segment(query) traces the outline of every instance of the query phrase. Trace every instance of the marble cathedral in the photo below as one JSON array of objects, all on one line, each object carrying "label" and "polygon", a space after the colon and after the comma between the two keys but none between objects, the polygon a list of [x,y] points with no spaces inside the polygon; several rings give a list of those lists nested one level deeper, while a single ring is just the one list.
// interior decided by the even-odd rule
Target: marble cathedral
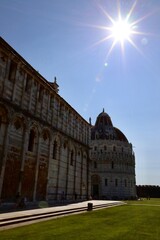
[{"label": "marble cathedral", "polygon": [[60,200],[62,197],[68,200],[72,200],[76,197],[81,200],[86,199],[91,195],[96,198],[127,198],[135,196],[135,161],[132,146],[121,132],[112,126],[110,119],[107,114],[104,118],[104,123],[100,124],[102,120],[99,116],[95,126],[91,126],[81,115],[58,94],[59,87],[55,79],[52,83],[48,81],[42,76],[21,56],[4,40],[0,37],[0,199],[7,201],[13,201],[18,192],[30,201],[47,200]]}]

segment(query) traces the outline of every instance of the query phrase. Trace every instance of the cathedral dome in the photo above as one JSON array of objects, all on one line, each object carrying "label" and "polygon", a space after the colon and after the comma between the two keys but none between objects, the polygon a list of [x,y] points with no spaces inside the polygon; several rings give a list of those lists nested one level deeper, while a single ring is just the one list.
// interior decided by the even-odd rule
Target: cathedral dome
[{"label": "cathedral dome", "polygon": [[128,142],[128,141],[124,134],[117,128],[113,126],[110,116],[104,111],[104,108],[103,110],[98,116],[96,120],[95,127],[94,125],[91,129],[91,138],[92,140],[99,139],[105,139],[116,140]]}]

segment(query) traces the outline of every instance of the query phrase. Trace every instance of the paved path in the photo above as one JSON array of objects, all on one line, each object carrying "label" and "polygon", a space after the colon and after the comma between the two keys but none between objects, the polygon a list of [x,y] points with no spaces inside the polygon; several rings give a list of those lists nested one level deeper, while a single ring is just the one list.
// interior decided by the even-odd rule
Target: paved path
[{"label": "paved path", "polygon": [[0,230],[2,230],[15,227],[33,223],[46,220],[53,218],[71,214],[77,214],[89,210],[88,205],[89,202],[92,206],[92,210],[97,210],[101,208],[104,208],[116,206],[124,204],[123,202],[117,201],[96,200],[90,200],[92,201],[87,201],[60,206],[41,208],[29,210],[17,211],[5,213],[1,213],[0,216]]}]

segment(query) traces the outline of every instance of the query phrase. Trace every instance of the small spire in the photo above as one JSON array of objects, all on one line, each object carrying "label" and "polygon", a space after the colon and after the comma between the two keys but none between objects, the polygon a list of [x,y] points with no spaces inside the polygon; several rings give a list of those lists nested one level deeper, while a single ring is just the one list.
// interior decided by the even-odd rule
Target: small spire
[{"label": "small spire", "polygon": [[103,109],[103,114],[104,112],[104,107]]},{"label": "small spire", "polygon": [[54,77],[54,82],[52,83],[50,83],[53,89],[58,93],[59,89],[58,90],[59,85],[57,83],[57,79],[58,78]]},{"label": "small spire", "polygon": [[89,119],[89,123],[91,126],[91,116]]}]

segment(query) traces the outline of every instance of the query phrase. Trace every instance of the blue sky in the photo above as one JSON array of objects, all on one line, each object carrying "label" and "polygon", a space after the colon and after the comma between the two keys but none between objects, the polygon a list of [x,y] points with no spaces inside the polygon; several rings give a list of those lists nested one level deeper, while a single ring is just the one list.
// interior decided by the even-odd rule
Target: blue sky
[{"label": "blue sky", "polygon": [[[141,184],[160,185],[160,106],[160,4],[160,0],[120,0],[118,5],[118,0],[4,0],[0,0],[0,35],[43,76],[49,81],[53,81],[55,75],[59,86],[59,94],[88,121],[90,116],[92,120],[92,124],[94,124],[99,113],[104,109],[110,116],[115,127],[119,128],[133,145],[136,158],[136,174],[137,184]],[[113,38],[103,41],[111,32],[103,27],[108,27],[112,25],[111,19],[116,21],[118,17],[118,10],[119,8],[123,19],[132,8],[133,10],[127,22],[134,23],[133,27],[135,31],[141,34],[130,34],[131,42],[127,40],[124,41],[124,50],[122,51],[120,42],[117,42],[109,54],[110,49],[114,40]]]}]

